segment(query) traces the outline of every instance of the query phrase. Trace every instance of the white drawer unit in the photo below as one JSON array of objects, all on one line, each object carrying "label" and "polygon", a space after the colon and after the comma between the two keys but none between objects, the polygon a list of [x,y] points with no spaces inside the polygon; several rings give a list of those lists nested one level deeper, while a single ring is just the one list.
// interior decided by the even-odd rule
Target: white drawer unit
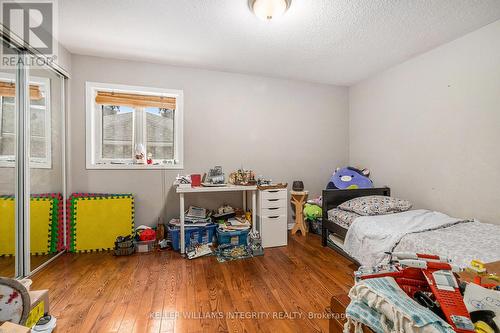
[{"label": "white drawer unit", "polygon": [[258,191],[257,206],[257,228],[262,238],[262,245],[264,248],[281,246],[287,246],[288,228],[287,229],[288,218],[287,214],[288,198],[288,194],[287,189],[272,189],[270,190],[262,190]]}]

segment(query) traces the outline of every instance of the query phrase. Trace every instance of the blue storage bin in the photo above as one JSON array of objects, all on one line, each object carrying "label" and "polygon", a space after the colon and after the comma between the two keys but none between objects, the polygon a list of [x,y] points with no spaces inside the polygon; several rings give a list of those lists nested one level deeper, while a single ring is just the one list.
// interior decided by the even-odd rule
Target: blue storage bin
[{"label": "blue storage bin", "polygon": [[220,231],[222,230],[217,229],[217,241],[219,245],[227,244],[236,245],[234,246],[244,245],[248,245],[248,235],[250,230],[225,231]]},{"label": "blue storage bin", "polygon": [[[215,224],[211,224],[203,227],[185,227],[185,248],[196,243],[199,244],[204,244],[213,243],[216,226]],[[180,249],[180,228],[176,227],[168,226],[168,237],[171,241],[172,247],[174,250],[179,251]]]}]

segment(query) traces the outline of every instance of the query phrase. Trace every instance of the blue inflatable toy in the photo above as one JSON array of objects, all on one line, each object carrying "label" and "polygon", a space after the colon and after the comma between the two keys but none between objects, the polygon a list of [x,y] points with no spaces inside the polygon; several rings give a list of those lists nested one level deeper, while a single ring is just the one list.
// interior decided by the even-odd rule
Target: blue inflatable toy
[{"label": "blue inflatable toy", "polygon": [[345,167],[343,168],[337,168],[335,172],[332,176],[327,186],[327,189],[350,189],[373,188],[373,182],[369,178],[370,171],[366,169],[361,170],[353,167]]}]

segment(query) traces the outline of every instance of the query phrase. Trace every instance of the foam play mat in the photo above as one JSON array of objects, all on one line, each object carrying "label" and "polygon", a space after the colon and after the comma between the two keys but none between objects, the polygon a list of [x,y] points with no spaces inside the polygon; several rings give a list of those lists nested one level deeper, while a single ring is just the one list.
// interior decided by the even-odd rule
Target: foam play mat
[{"label": "foam play mat", "polygon": [[[61,214],[60,209],[61,207],[58,193],[52,195],[42,195],[32,196],[30,204],[30,253],[36,255],[43,255],[56,252],[58,243],[58,232]],[[15,201],[13,196],[2,196],[0,199],[0,255],[15,255]]]},{"label": "foam play mat", "polygon": [[15,202],[13,197],[1,197],[0,200],[0,255],[14,255],[15,249]]},{"label": "foam play mat", "polygon": [[114,247],[114,242],[118,236],[123,236],[132,234],[134,229],[134,197],[130,194],[73,194],[69,200],[70,240],[70,250],[73,252],[79,252],[109,250]]}]

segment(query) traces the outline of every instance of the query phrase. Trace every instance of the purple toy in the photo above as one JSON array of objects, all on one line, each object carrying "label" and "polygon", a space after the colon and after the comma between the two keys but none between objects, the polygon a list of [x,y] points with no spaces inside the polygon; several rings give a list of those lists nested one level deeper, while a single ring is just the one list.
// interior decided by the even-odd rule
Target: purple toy
[{"label": "purple toy", "polygon": [[332,176],[327,186],[327,189],[351,189],[368,188],[372,188],[373,184],[369,177],[370,172],[367,168],[362,170],[352,167],[345,167],[343,168],[337,168],[335,172]]}]

